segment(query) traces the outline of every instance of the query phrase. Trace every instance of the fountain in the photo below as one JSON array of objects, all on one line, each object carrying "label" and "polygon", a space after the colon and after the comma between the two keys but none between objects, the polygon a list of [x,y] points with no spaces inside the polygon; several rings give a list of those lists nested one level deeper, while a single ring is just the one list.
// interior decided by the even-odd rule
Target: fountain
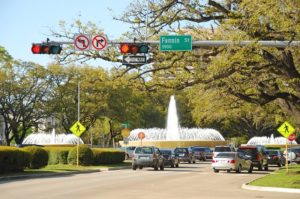
[{"label": "fountain", "polygon": [[[58,134],[53,136],[53,134],[43,133],[33,133],[31,134],[25,138],[22,144],[28,144],[47,145],[61,145],[59,144],[66,145],[73,145],[77,144],[78,138],[78,137],[73,134]],[[79,143],[83,145],[83,141],[80,139]]]},{"label": "fountain", "polygon": [[261,137],[257,137],[257,136],[250,139],[247,144],[250,145],[285,145],[287,141],[288,145],[297,145],[297,143],[296,141],[292,141],[292,142],[281,136],[282,137],[278,137],[274,138],[274,136],[272,133],[270,137],[265,136]]},{"label": "fountain", "polygon": [[[213,147],[217,145],[226,145],[227,143],[223,137],[218,131],[214,129],[204,128],[188,128],[180,127],[178,120],[175,97],[171,95],[168,109],[167,120],[167,128],[165,129],[158,128],[140,129],[135,129],[131,131],[128,140],[128,144],[126,144],[122,141],[119,143],[123,146],[137,146],[142,144],[144,146],[150,146],[154,145],[161,148],[187,147],[190,146],[204,146]],[[139,132],[143,132],[145,134],[145,138],[141,142],[138,137]]]}]

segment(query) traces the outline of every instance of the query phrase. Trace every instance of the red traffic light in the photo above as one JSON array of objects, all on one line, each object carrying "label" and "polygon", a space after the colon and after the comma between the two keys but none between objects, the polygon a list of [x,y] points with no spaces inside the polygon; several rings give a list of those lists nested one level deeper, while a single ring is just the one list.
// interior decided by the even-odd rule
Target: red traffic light
[{"label": "red traffic light", "polygon": [[61,45],[57,44],[32,44],[32,46],[31,50],[33,54],[60,54],[60,53],[62,49]]},{"label": "red traffic light", "polygon": [[149,49],[149,48],[148,44],[144,44],[128,43],[121,43],[120,46],[120,52],[123,54],[131,54],[144,53],[148,53]]}]

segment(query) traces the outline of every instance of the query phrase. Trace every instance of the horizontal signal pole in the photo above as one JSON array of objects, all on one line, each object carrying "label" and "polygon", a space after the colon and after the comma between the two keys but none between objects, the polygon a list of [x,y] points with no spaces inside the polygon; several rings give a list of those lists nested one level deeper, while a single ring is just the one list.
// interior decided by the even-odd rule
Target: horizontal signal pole
[{"label": "horizontal signal pole", "polygon": [[[216,47],[232,45],[246,46],[247,45],[256,43],[262,46],[267,47],[276,47],[280,48],[290,46],[300,46],[300,41],[266,41],[262,40],[258,41],[236,41],[216,40],[195,40],[197,41],[192,41],[192,46],[207,47]],[[161,41],[148,40],[146,41],[108,41],[108,44],[115,45],[125,43],[129,43],[144,44],[144,43],[152,45],[159,45]],[[50,41],[47,43],[62,44],[70,45],[75,43],[72,41]]]}]

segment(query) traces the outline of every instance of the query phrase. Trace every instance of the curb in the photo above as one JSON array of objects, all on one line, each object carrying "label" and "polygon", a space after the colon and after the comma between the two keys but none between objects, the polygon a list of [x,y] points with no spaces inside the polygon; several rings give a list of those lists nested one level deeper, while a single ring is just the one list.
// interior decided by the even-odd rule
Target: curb
[{"label": "curb", "polygon": [[292,188],[284,188],[268,187],[264,187],[258,186],[248,185],[248,183],[244,184],[243,184],[241,188],[243,189],[250,190],[262,191],[275,192],[293,193],[295,193],[300,194],[300,189]]},{"label": "curb", "polygon": [[14,180],[23,179],[40,178],[49,177],[64,176],[76,174],[82,174],[100,172],[111,171],[115,170],[128,169],[132,167],[115,167],[113,168],[103,168],[87,170],[75,171],[71,171],[55,173],[44,173],[38,174],[24,175],[10,176],[0,177],[0,184],[1,182],[2,181]]}]

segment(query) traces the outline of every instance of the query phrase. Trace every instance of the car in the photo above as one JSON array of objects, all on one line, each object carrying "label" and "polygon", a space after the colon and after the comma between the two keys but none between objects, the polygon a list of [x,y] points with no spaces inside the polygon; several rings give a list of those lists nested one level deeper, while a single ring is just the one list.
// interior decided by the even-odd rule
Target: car
[{"label": "car", "polygon": [[267,149],[266,151],[268,160],[268,164],[271,165],[269,164],[274,164],[278,166],[278,167],[282,167],[280,166],[285,165],[285,160],[286,162],[285,158],[280,150]]},{"label": "car", "polygon": [[196,161],[195,157],[192,152],[189,151],[189,148],[185,147],[178,147],[174,149],[175,157],[179,158],[180,162],[182,162],[195,163]]},{"label": "car", "polygon": [[132,169],[135,170],[138,168],[141,169],[143,169],[143,167],[152,167],[155,169],[153,170],[158,170],[159,167],[161,169],[159,170],[164,170],[164,159],[163,155],[159,149],[160,148],[158,148],[154,146],[139,146],[141,147],[136,147],[133,154],[132,165]]},{"label": "car", "polygon": [[164,166],[168,166],[169,164],[173,169],[176,165],[176,167],[180,167],[179,166],[180,161],[178,157],[176,157],[174,151],[171,149],[162,149],[160,150],[164,157]]},{"label": "car", "polygon": [[252,160],[251,162],[250,157],[247,156],[242,153],[238,152],[220,152],[212,159],[212,163],[211,165],[214,172],[217,173],[221,170],[226,170],[228,173],[232,171],[236,171],[236,173],[240,173],[242,170],[246,170],[250,173],[252,173],[253,169]]},{"label": "car", "polygon": [[213,154],[213,158],[217,156],[218,153],[223,152],[235,152],[235,148],[232,146],[215,146],[215,148]]},{"label": "car", "polygon": [[125,152],[125,159],[132,159],[133,155],[133,153],[136,147],[134,146],[129,146],[127,147],[121,147],[119,148],[120,150]]},{"label": "car", "polygon": [[240,146],[239,146],[237,151],[245,154],[246,155],[251,157],[252,162],[253,166],[259,168],[257,169],[261,171],[264,167],[264,170],[268,171],[268,162],[267,155],[265,147],[258,145],[242,145]]},{"label": "car", "polygon": [[[294,147],[289,149],[288,150],[288,161],[289,163],[294,162],[300,164],[300,147]],[[286,151],[284,151],[284,156],[286,159]]]},{"label": "car", "polygon": [[192,151],[196,159],[206,161],[206,159],[210,158],[211,160],[212,156],[212,152],[210,148],[206,147],[194,147],[193,146]]}]

